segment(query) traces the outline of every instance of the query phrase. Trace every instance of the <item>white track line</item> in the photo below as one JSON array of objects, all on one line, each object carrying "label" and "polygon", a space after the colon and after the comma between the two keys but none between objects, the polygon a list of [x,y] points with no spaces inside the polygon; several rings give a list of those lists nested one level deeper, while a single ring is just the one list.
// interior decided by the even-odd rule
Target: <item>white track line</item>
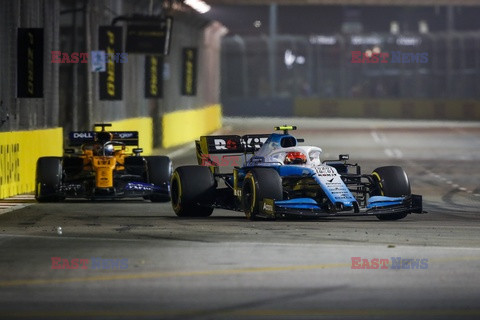
[{"label": "white track line", "polygon": [[465,192],[472,195],[479,198],[480,194],[475,193],[467,188],[453,182],[454,181],[449,180],[446,178],[429,170],[425,171],[434,178],[441,181],[446,184],[450,185],[452,188],[460,191]]},{"label": "white track line", "polygon": [[4,199],[0,199],[0,215],[29,206],[35,203],[34,196],[35,195],[29,194],[25,194],[21,195],[18,195]]}]

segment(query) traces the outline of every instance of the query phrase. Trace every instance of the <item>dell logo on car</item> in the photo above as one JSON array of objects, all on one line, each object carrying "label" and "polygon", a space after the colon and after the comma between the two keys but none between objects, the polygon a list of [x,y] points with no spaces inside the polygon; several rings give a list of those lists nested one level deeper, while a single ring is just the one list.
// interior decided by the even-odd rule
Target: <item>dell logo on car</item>
[{"label": "dell logo on car", "polygon": [[84,138],[93,139],[93,135],[92,132],[74,132],[73,135],[74,140],[76,138]]}]

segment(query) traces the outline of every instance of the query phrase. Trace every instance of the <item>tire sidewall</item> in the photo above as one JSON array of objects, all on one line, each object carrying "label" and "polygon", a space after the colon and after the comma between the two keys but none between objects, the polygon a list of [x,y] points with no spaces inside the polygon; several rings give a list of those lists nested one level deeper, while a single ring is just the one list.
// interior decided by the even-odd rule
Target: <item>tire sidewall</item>
[{"label": "tire sidewall", "polygon": [[172,176],[171,183],[172,207],[177,216],[188,217],[205,217],[211,215],[215,198],[216,181],[215,180],[213,174],[208,167],[200,166],[183,166],[176,169]]},{"label": "tire sidewall", "polygon": [[[372,174],[377,184],[377,191],[372,195],[378,195],[390,197],[402,197],[411,195],[411,189],[408,177],[405,171],[400,166],[386,166],[375,169]],[[393,213],[395,214],[378,215],[376,216],[379,220],[386,221],[391,221],[403,219],[409,214],[407,213]]]},{"label": "tire sidewall", "polygon": [[[254,168],[247,172],[243,181],[242,194],[242,205],[247,219],[255,220],[260,213],[260,202],[267,198],[277,200],[281,200],[282,198],[283,190],[281,177],[275,169],[266,167],[268,168]],[[246,185],[251,188],[251,195],[250,199],[246,200]]]},{"label": "tire sidewall", "polygon": [[179,175],[177,171],[175,170],[172,175],[171,182],[171,198],[173,210],[177,213],[181,211],[182,207],[182,183]]},{"label": "tire sidewall", "polygon": [[[36,165],[35,182],[35,198],[39,201],[56,201],[62,199],[62,197],[59,193],[59,189],[62,183],[62,176],[63,172],[62,163],[62,157],[40,157],[37,161]],[[47,194],[45,190],[49,191]]]},{"label": "tire sidewall", "polygon": [[376,169],[372,172],[372,175],[379,186],[380,194],[374,194],[383,196],[394,197],[409,196],[411,193],[410,183],[408,177],[405,172],[401,167],[397,166],[386,166],[384,167],[380,167]]},{"label": "tire sidewall", "polygon": [[[245,175],[242,191],[242,203],[246,217],[246,218],[251,220],[254,219],[257,213],[257,205],[258,205],[256,197],[257,194],[258,184],[256,181],[254,174],[250,171]],[[246,196],[247,192],[247,185],[249,189],[250,187],[251,195],[247,201]]]}]

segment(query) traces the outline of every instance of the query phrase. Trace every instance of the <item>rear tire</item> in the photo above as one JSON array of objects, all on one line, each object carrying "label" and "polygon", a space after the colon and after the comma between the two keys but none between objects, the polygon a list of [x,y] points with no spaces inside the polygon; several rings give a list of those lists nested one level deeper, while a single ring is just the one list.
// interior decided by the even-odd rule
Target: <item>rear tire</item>
[{"label": "rear tire", "polygon": [[277,200],[283,200],[283,194],[282,179],[276,170],[269,168],[255,168],[246,173],[242,189],[242,205],[247,219],[252,220],[256,220],[261,212],[260,203],[265,198]]},{"label": "rear tire", "polygon": [[[169,157],[165,156],[149,156],[145,158],[147,162],[148,177],[148,181],[156,186],[168,187],[172,174],[172,163]],[[170,201],[170,195],[153,194],[148,197],[152,202],[166,202]]]},{"label": "rear tire", "polygon": [[171,198],[173,210],[178,217],[207,217],[211,215],[213,211],[212,205],[215,199],[216,182],[212,173],[208,167],[200,166],[183,166],[177,168],[172,175],[171,184]]},{"label": "rear tire", "polygon": [[41,157],[37,160],[36,169],[35,194],[35,199],[39,202],[54,202],[63,200],[65,198],[60,193],[60,187],[62,183],[62,157]]},{"label": "rear tire", "polygon": [[[375,169],[372,173],[374,178],[377,183],[377,189],[373,195],[379,195],[391,197],[402,197],[411,195],[411,189],[409,180],[407,175],[401,167],[397,166],[386,166]],[[395,213],[397,214],[381,215],[375,216],[380,220],[385,221],[389,221],[402,219],[406,217],[409,213]]]}]

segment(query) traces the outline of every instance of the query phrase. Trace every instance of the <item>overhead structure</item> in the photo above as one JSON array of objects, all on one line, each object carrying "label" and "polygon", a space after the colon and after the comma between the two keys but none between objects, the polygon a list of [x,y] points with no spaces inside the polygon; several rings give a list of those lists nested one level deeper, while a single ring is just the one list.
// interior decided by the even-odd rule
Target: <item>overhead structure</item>
[{"label": "overhead structure", "polygon": [[443,6],[447,5],[462,6],[480,6],[480,1],[476,0],[454,0],[456,1],[448,0],[204,0],[211,5],[268,5],[274,3],[281,5],[360,5],[393,6]]}]

